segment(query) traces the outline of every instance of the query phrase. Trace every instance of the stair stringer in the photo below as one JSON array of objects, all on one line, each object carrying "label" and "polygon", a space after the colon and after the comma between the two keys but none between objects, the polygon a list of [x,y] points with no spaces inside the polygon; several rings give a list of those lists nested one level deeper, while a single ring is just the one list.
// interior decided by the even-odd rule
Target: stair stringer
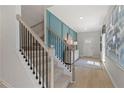
[{"label": "stair stringer", "polygon": [[42,83],[41,81],[41,86],[40,84],[39,86],[38,79],[37,81],[34,75],[32,70],[30,70],[30,66],[28,66],[27,61],[26,63],[24,57],[23,59],[23,54],[22,56],[20,52],[19,51],[18,56],[20,61],[25,69],[26,72],[33,84],[33,86],[31,87],[38,88],[42,88],[42,85],[41,87]]}]

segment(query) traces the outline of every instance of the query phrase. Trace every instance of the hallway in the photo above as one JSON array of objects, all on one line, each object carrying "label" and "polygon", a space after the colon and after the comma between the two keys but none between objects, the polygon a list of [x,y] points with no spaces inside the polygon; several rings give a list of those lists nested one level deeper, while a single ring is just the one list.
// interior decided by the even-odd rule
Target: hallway
[{"label": "hallway", "polygon": [[76,78],[75,76],[76,81],[72,84],[71,84],[67,87],[72,88],[112,88],[113,86],[111,81],[107,74],[107,73],[100,62],[96,59],[90,58],[81,58],[83,59],[79,59],[75,65],[76,65]]}]

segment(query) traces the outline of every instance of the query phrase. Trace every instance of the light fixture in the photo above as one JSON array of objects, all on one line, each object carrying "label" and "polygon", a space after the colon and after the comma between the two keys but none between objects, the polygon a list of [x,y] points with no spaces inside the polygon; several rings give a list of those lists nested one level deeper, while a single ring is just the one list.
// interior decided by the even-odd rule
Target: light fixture
[{"label": "light fixture", "polygon": [[80,19],[82,20],[83,18],[81,15]]}]

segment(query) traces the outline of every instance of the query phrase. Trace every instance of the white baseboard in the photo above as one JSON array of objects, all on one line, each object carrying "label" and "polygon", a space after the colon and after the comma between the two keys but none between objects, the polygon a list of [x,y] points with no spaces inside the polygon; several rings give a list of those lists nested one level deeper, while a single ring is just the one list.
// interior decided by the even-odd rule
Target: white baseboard
[{"label": "white baseboard", "polygon": [[105,62],[103,62],[104,67],[107,73],[111,80],[114,87],[114,88],[118,88],[116,84],[111,75],[105,64]]}]

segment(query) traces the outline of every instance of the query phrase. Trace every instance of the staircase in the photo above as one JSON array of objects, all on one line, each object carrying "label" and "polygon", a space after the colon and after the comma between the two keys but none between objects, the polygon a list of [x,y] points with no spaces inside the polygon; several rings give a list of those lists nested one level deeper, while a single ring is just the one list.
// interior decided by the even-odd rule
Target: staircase
[{"label": "staircase", "polygon": [[[19,51],[25,60],[25,61],[30,68],[29,70],[31,70],[33,75],[34,75],[36,79],[39,83],[39,85],[43,88],[62,88],[67,87],[70,82],[74,80],[74,62],[73,58],[75,57],[71,56],[74,54],[73,49],[74,51],[73,47],[68,46],[63,40],[59,38],[56,34],[49,30],[49,34],[51,37],[51,39],[49,39],[48,48],[45,44],[41,39],[40,37],[36,35],[32,29],[26,24],[21,16],[18,15],[16,16],[19,23]],[[61,51],[58,50],[60,49],[56,47],[56,45],[61,47]],[[62,51],[67,51],[63,53],[66,55],[64,56],[63,54],[62,56]],[[55,48],[50,46],[55,46]],[[54,41],[55,39],[55,43]],[[61,45],[60,43],[61,41]]]}]

